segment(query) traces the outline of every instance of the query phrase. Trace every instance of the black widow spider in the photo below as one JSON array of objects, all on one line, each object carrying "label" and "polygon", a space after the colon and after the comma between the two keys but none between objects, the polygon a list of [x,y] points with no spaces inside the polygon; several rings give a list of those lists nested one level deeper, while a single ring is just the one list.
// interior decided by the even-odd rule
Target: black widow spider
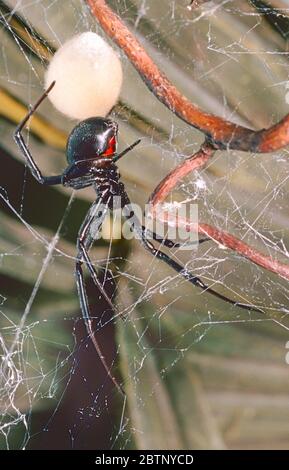
[{"label": "black widow spider", "polygon": [[[101,228],[102,224],[107,212],[113,209],[113,198],[117,196],[120,200],[124,215],[143,247],[155,257],[165,262],[189,282],[203,290],[228,303],[244,309],[260,312],[258,308],[234,301],[208,287],[202,280],[192,274],[185,268],[153,245],[147,238],[146,234],[162,244],[170,248],[181,246],[167,239],[162,239],[154,233],[147,231],[136,217],[131,208],[130,200],[121,181],[116,162],[137,145],[141,141],[139,139],[119,154],[116,153],[118,127],[116,122],[106,118],[98,117],[89,118],[77,124],[69,136],[67,141],[66,154],[69,165],[60,176],[43,176],[24,141],[21,132],[27,122],[56,83],[53,82],[19,124],[14,132],[14,139],[24,157],[33,176],[40,183],[46,185],[56,185],[60,184],[76,189],[82,189],[92,185],[97,195],[96,201],[91,206],[79,231],[77,242],[76,273],[76,281],[83,318],[89,335],[108,375],[121,393],[125,395],[124,391],[109,369],[94,335],[85,286],[82,265],[85,263],[95,284],[114,312],[115,308],[98,279],[96,271],[89,257],[88,253]],[[203,238],[199,243],[209,240]]]}]

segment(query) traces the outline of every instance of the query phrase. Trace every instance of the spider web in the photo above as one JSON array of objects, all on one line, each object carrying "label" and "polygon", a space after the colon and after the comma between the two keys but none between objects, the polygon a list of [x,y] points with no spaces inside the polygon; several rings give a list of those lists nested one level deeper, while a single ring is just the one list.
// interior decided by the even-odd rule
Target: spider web
[{"label": "spider web", "polygon": [[[30,177],[12,141],[12,133],[19,118],[16,106],[32,104],[41,94],[44,72],[51,53],[73,35],[86,30],[101,32],[81,0],[0,1],[1,47],[0,51],[1,169],[1,226],[0,299],[1,399],[0,448],[133,448],[240,448],[273,446],[288,448],[288,367],[286,360],[288,333],[288,285],[286,280],[262,269],[221,246],[208,241],[191,251],[177,249],[170,254],[213,288],[234,299],[260,307],[265,313],[248,312],[226,304],[198,291],[168,268],[145,252],[137,241],[107,239],[98,241],[92,251],[92,258],[109,295],[114,296],[119,314],[115,319],[88,281],[88,289],[96,333],[108,363],[112,363],[127,391],[127,398],[123,399],[109,382],[83,327],[73,275],[77,232],[88,208],[95,196],[91,189],[72,193],[64,188],[42,188]],[[186,0],[123,0],[109,2],[136,34],[160,67],[187,97],[206,110],[251,128],[268,127],[288,113],[288,1],[255,2],[225,0],[205,3],[201,8],[188,10]],[[233,151],[218,152],[206,169],[185,179],[168,202],[198,203],[199,220],[228,231],[268,256],[288,264],[288,148],[273,154],[257,155]],[[124,55],[120,52],[125,78],[120,102],[112,113],[120,127],[120,150],[141,136],[141,145],[119,163],[119,168],[131,200],[143,207],[158,182],[186,156],[193,154],[202,142],[201,134],[183,123],[159,103],[146,88]],[[32,126],[26,136],[31,150],[44,174],[58,174],[65,166],[63,142],[74,124],[44,102],[39,111],[41,128]],[[111,221],[106,220],[105,231],[109,231]]]}]

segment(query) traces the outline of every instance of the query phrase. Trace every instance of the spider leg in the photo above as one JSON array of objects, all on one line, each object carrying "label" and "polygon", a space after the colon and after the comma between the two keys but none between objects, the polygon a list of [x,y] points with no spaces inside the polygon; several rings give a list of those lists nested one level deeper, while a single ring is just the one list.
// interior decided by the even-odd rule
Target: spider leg
[{"label": "spider leg", "polygon": [[143,243],[147,250],[151,252],[152,255],[165,262],[177,272],[184,278],[191,283],[204,291],[209,293],[217,298],[222,300],[232,305],[246,310],[253,311],[260,313],[263,313],[263,311],[256,307],[233,300],[228,297],[224,295],[219,293],[205,284],[201,279],[191,273],[184,267],[175,261],[167,255],[161,251],[156,249],[151,243],[143,238]]},{"label": "spider leg", "polygon": [[[148,229],[144,226],[142,226],[142,228],[145,238],[148,236],[159,243],[169,248],[181,248],[181,244],[177,242],[173,242],[173,241],[166,238],[162,238],[161,236],[154,232]],[[203,243],[211,240],[211,238],[207,237],[194,242],[196,244],[201,244]]]},{"label": "spider leg", "polygon": [[131,208],[131,204],[128,195],[124,192],[122,195],[124,211],[125,216],[134,231],[140,240],[145,249],[157,258],[163,261],[171,267],[190,283],[216,297],[232,305],[243,309],[260,313],[264,313],[263,310],[256,307],[233,300],[226,296],[219,293],[205,284],[201,279],[191,273],[184,267],[171,258],[165,253],[160,250],[155,248],[154,246],[146,237],[141,224]]},{"label": "spider leg", "polygon": [[116,155],[113,159],[114,164],[117,161],[129,152],[137,145],[141,142],[141,139],[138,139],[128,147],[121,152],[121,153]]},{"label": "spider leg", "polygon": [[[117,313],[115,308],[97,277],[97,274],[93,265],[89,257],[88,252],[97,234],[100,231],[102,223],[108,210],[108,205],[104,203],[103,199],[99,198],[91,207],[82,225],[79,233],[77,247],[78,247],[78,251],[76,263],[76,280],[82,313],[88,334],[103,365],[109,377],[121,393],[125,396],[125,393],[123,389],[111,372],[102,353],[94,334],[90,313],[88,300],[86,292],[85,284],[82,266],[84,262],[89,270],[89,271],[94,282],[114,313]],[[94,235],[91,234],[93,229]]]},{"label": "spider leg", "polygon": [[17,145],[25,159],[31,173],[34,177],[40,184],[51,185],[56,185],[62,183],[62,175],[52,176],[43,176],[41,172],[33,158],[31,153],[26,144],[21,133],[25,125],[37,109],[42,102],[48,95],[48,94],[53,87],[55,83],[54,81],[50,86],[41,96],[34,106],[31,107],[31,108],[16,128],[14,135],[14,139]]}]

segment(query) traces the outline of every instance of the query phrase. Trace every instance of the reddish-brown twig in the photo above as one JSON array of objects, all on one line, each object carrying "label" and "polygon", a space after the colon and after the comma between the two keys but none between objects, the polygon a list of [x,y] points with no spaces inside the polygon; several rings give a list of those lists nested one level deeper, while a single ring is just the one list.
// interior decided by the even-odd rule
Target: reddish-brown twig
[{"label": "reddish-brown twig", "polygon": [[149,202],[151,204],[154,206],[158,204],[162,204],[166,198],[176,186],[180,181],[183,178],[194,171],[195,171],[204,167],[208,161],[214,154],[216,150],[211,144],[205,141],[198,152],[188,158],[178,166],[163,179],[155,189],[150,197]]},{"label": "reddish-brown twig", "polygon": [[104,0],[86,0],[90,7],[92,12],[103,29],[125,53],[145,83],[157,98],[179,117],[190,125],[200,130],[212,142],[216,149],[228,148],[253,152],[270,152],[281,148],[289,144],[289,114],[272,128],[255,131],[238,125],[214,115],[204,112],[182,95],[177,89],[159,69],[135,37],[116,14],[111,9]]},{"label": "reddish-brown twig", "polygon": [[204,167],[208,161],[213,156],[215,149],[211,145],[205,142],[197,153],[188,158],[164,178],[151,195],[149,202],[150,212],[147,214],[160,222],[177,225],[188,231],[196,232],[203,236],[209,237],[224,246],[234,251],[256,264],[289,280],[289,266],[272,259],[272,257],[264,255],[237,238],[225,231],[219,229],[208,224],[200,223],[193,223],[187,219],[179,217],[176,219],[175,214],[171,215],[169,211],[164,209],[164,202],[166,198],[175,188],[182,178],[191,173]]}]

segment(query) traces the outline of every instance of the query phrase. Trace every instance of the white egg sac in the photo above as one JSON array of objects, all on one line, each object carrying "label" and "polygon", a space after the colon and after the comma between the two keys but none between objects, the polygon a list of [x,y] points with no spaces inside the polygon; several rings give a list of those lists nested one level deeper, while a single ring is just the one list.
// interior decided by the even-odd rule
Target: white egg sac
[{"label": "white egg sac", "polygon": [[120,60],[114,50],[98,34],[91,32],[86,32],[76,36],[69,40],[60,47],[53,57],[46,72],[45,79],[45,83],[46,89],[55,79],[56,83],[49,95],[49,98],[55,107],[60,111],[71,118],[81,120],[94,116],[106,116],[117,102],[120,93],[122,82],[122,68]]}]

